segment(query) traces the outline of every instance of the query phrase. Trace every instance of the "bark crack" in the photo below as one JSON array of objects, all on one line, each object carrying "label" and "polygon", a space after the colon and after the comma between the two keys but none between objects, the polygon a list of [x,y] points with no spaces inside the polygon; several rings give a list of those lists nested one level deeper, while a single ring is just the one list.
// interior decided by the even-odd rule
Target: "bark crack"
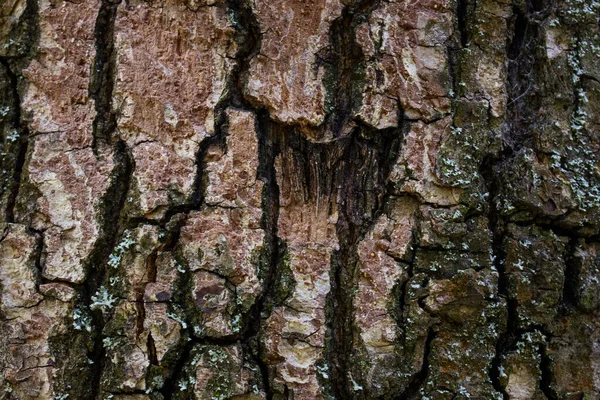
[{"label": "bark crack", "polygon": [[[7,141],[17,142],[15,151],[17,155],[14,164],[10,185],[6,199],[5,212],[6,214],[5,219],[7,223],[15,223],[15,207],[22,179],[23,172],[29,141],[29,131],[26,125],[22,123],[21,100],[18,89],[20,76],[13,72],[10,63],[6,60],[0,58],[0,64],[9,81],[11,93],[10,92],[11,102],[9,109],[11,110],[10,123],[14,128],[12,135],[17,135],[16,138],[5,137],[3,143],[3,152],[13,146],[8,145]],[[1,163],[4,169],[4,162]]]},{"label": "bark crack", "polygon": [[431,327],[428,330],[427,337],[425,343],[423,359],[421,369],[415,374],[412,377],[404,392],[394,399],[399,400],[408,400],[417,399],[421,388],[422,388],[426,381],[429,373],[429,359],[432,349],[432,343],[436,336],[435,328]]},{"label": "bark crack", "polygon": [[[103,0],[99,9],[94,32],[96,53],[91,78],[89,92],[94,101],[96,109],[96,116],[93,122],[93,138],[92,147],[96,155],[100,147],[112,147],[115,166],[110,178],[111,183],[101,201],[103,213],[100,218],[101,234],[86,261],[87,276],[84,285],[85,304],[89,308],[92,303],[92,295],[97,292],[104,280],[109,257],[125,229],[125,216],[123,212],[133,172],[133,158],[125,142],[117,135],[116,115],[112,108],[112,97],[116,72],[114,42],[114,28],[119,1]],[[106,323],[101,311],[97,310],[92,312],[93,339],[94,343],[93,350],[88,356],[93,362],[91,382],[90,399],[99,399],[101,395],[101,379],[106,360],[102,332]]]}]

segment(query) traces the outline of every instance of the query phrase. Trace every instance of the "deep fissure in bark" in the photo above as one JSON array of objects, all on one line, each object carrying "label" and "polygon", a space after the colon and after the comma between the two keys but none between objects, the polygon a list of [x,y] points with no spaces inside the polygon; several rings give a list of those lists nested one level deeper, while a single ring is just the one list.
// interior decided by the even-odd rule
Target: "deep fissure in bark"
[{"label": "deep fissure in bark", "polygon": [[[21,100],[18,87],[19,76],[14,73],[8,61],[0,58],[0,64],[4,70],[4,74],[8,79],[11,91],[10,94],[10,107],[11,123],[18,135],[16,149],[17,154],[12,173],[12,177],[6,198],[6,214],[5,218],[7,223],[14,223],[15,219],[14,210],[22,178],[22,173],[26,158],[29,139],[29,131],[26,125],[21,124],[22,115],[21,114]],[[4,138],[3,144],[8,147],[8,138]],[[2,167],[5,167],[4,162]]]},{"label": "deep fissure in bark", "polygon": [[250,320],[243,335],[243,345],[249,352],[260,369],[264,388],[268,400],[273,399],[273,394],[270,388],[269,368],[263,360],[261,355],[264,351],[262,343],[256,344],[252,342],[259,340],[266,304],[274,302],[276,285],[282,279],[281,265],[285,248],[278,237],[279,199],[280,193],[276,178],[275,159],[280,150],[276,139],[281,133],[281,127],[270,120],[266,112],[262,111],[257,114],[257,130],[259,137],[259,167],[258,176],[264,181],[263,196],[263,219],[261,224],[266,234],[264,247],[268,250],[264,253],[262,264],[267,266],[263,282],[263,288],[261,293],[250,310]]},{"label": "deep fissure in bark", "polygon": [[552,364],[552,360],[549,354],[548,344],[544,343],[540,345],[540,370],[541,374],[540,385],[541,390],[548,400],[559,400],[560,396],[556,392],[553,386],[554,380],[554,373]]},{"label": "deep fissure in bark", "polygon": [[325,135],[330,134],[334,139],[348,134],[354,118],[354,111],[358,108],[361,97],[362,85],[364,78],[364,56],[361,48],[355,39],[355,33],[358,26],[368,20],[369,16],[378,6],[380,0],[352,0],[342,10],[341,16],[332,22],[329,33],[329,47],[318,57],[327,67],[327,75],[324,79],[331,83],[328,89],[325,107],[329,112],[324,123],[319,129]]},{"label": "deep fissure in bark", "polygon": [[[515,345],[519,337],[518,325],[517,303],[515,299],[511,299],[508,287],[508,276],[505,269],[506,252],[505,247],[505,238],[506,224],[498,207],[498,203],[503,183],[502,178],[502,170],[522,147],[531,145],[531,138],[526,129],[521,124],[522,118],[526,118],[526,111],[522,105],[528,92],[528,88],[523,89],[521,79],[523,75],[531,74],[530,45],[525,42],[529,37],[531,30],[526,12],[519,7],[513,7],[513,15],[512,19],[513,33],[507,39],[508,79],[508,95],[507,106],[508,124],[504,132],[502,147],[498,155],[485,157],[480,167],[480,173],[484,181],[485,187],[488,193],[488,226],[492,234],[492,250],[494,259],[493,264],[499,275],[498,284],[498,295],[506,301],[506,317],[504,330],[499,336],[496,342],[495,351],[488,374],[495,390],[502,394],[503,398],[507,400],[509,396],[500,380],[503,359]],[[529,69],[524,74],[523,69]]]},{"label": "deep fissure in bark", "polygon": [[472,10],[475,6],[475,1],[461,0],[456,0],[456,6],[457,26],[460,38],[460,43],[463,48],[468,47],[471,36],[471,32],[468,28],[468,24],[471,18]]},{"label": "deep fissure in bark", "polygon": [[[533,138],[530,132],[530,126],[535,120],[535,115],[540,105],[540,99],[535,95],[537,90],[532,84],[535,71],[536,53],[536,47],[534,42],[538,36],[538,29],[537,22],[531,19],[525,4],[525,9],[518,7],[513,7],[513,15],[511,19],[512,33],[507,39],[508,78],[507,82],[508,88],[507,111],[507,133],[504,137],[505,150],[517,154],[522,148],[533,148]],[[508,153],[506,159],[513,154]]]},{"label": "deep fissure in bark", "polygon": [[[126,144],[117,134],[116,115],[112,108],[112,99],[116,70],[114,43],[114,28],[119,1],[103,0],[99,10],[94,31],[96,52],[91,77],[89,92],[94,101],[96,109],[96,116],[93,122],[93,141],[92,146],[95,153],[100,146],[112,146],[113,159],[115,167],[110,178],[111,183],[101,201],[101,210],[100,221],[101,231],[100,236],[86,261],[86,277],[84,295],[86,307],[90,307],[93,295],[103,283],[109,257],[125,229],[127,217],[123,212],[132,177],[134,167],[133,158]],[[90,398],[95,399],[101,396],[101,378],[106,360],[102,332],[106,322],[100,310],[91,311],[94,342],[93,350],[88,356],[93,362],[90,387]]]},{"label": "deep fissure in bark", "polygon": [[[541,102],[536,93],[539,89],[533,83],[537,74],[536,63],[539,56],[540,22],[549,15],[554,6],[552,2],[545,7],[539,1],[527,1],[513,6],[513,16],[511,20],[512,32],[507,39],[508,79],[507,114],[503,138],[503,147],[497,156],[487,158],[481,166],[481,173],[489,193],[489,228],[493,235],[492,247],[494,256],[494,265],[499,274],[498,289],[499,295],[506,300],[506,328],[497,340],[495,355],[491,363],[489,375],[495,390],[502,393],[504,399],[508,399],[509,395],[500,381],[500,377],[503,359],[512,351],[516,350],[519,339],[526,333],[537,331],[543,332],[546,341],[552,336],[543,325],[536,325],[523,329],[519,328],[518,303],[516,298],[511,298],[505,264],[506,256],[505,234],[508,223],[498,208],[502,189],[507,185],[502,175],[504,170],[523,150],[536,148],[531,130],[535,125]],[[541,227],[569,237],[569,243],[565,260],[567,265],[563,290],[561,309],[566,310],[572,307],[573,301],[570,267],[570,258],[574,248],[575,239],[569,230],[564,230],[545,218],[536,217],[534,222]],[[554,378],[550,358],[546,351],[547,343],[540,343],[541,373],[540,388],[548,399],[558,398],[551,388],[551,383]],[[517,225],[523,225],[517,221],[510,221]]]},{"label": "deep fissure in bark", "polygon": [[561,299],[561,304],[560,311],[562,315],[567,315],[576,310],[577,304],[577,281],[579,272],[576,263],[576,258],[577,247],[579,243],[579,239],[574,236],[570,236],[569,241],[565,249],[565,256],[564,254],[565,265],[563,289]]},{"label": "deep fissure in bark", "polygon": [[[330,110],[323,127],[330,136],[338,139],[342,148],[339,164],[330,170],[334,181],[340,190],[332,189],[339,201],[337,231],[340,249],[333,254],[331,262],[331,289],[328,296],[326,319],[328,328],[327,353],[331,373],[330,388],[336,398],[351,398],[356,395],[369,396],[367,392],[352,393],[353,381],[364,377],[351,377],[351,361],[357,334],[354,322],[353,291],[358,283],[359,268],[357,246],[381,212],[387,200],[386,183],[393,162],[397,156],[402,135],[402,127],[378,131],[367,126],[354,118],[364,81],[364,55],[355,37],[357,27],[366,21],[378,5],[379,1],[353,1],[344,8],[340,17],[333,22],[330,29],[330,42],[329,53],[322,57],[329,63],[328,80],[336,83],[328,91],[327,106]],[[399,121],[403,121],[402,111],[399,111]],[[353,123],[357,125],[348,134]]]},{"label": "deep fissure in bark", "polygon": [[[6,137],[2,138],[0,166],[2,170],[2,175],[6,174],[7,168],[12,170],[9,175],[12,179],[1,186],[0,197],[6,203],[3,208],[5,213],[4,220],[9,223],[15,223],[15,209],[22,180],[23,170],[28,149],[30,132],[23,119],[21,104],[21,90],[19,82],[22,78],[21,72],[35,56],[40,31],[38,18],[39,7],[37,0],[26,0],[26,5],[20,25],[13,31],[17,40],[8,42],[13,44],[14,54],[9,54],[5,57],[0,57],[0,76],[7,80],[8,92],[1,94],[8,97],[8,109],[4,118],[5,125],[9,124],[17,135],[16,144],[9,145],[8,141],[13,140]],[[13,163],[7,163],[6,157],[10,158],[11,154],[17,154]],[[8,193],[4,193],[5,189]]]},{"label": "deep fissure in bark", "polygon": [[427,335],[424,349],[423,362],[421,368],[417,373],[413,375],[409,383],[403,393],[394,399],[396,400],[410,400],[417,399],[421,388],[426,382],[429,372],[429,359],[432,349],[432,343],[436,336],[435,328],[429,327]]},{"label": "deep fissure in bark", "polygon": [[497,157],[489,157],[484,160],[480,168],[480,173],[484,181],[485,187],[488,193],[488,227],[492,234],[492,243],[493,265],[499,274],[498,285],[498,295],[507,302],[507,317],[505,323],[505,330],[500,335],[496,342],[494,359],[493,357],[488,374],[495,390],[502,394],[504,399],[508,399],[508,395],[500,382],[500,371],[503,356],[508,348],[510,342],[514,339],[517,319],[515,302],[509,298],[507,277],[504,264],[506,256],[504,246],[504,242],[506,226],[497,207],[497,197],[499,193],[500,178],[499,173],[503,160],[504,153],[500,153]]},{"label": "deep fissure in bark", "polygon": [[112,97],[116,76],[116,64],[114,42],[114,28],[118,8],[121,4],[121,0],[102,0],[96,21],[94,32],[96,52],[92,69],[89,91],[90,97],[94,99],[96,114],[93,124],[93,141],[92,146],[96,151],[99,141],[109,144],[113,143],[116,132],[116,116],[112,108]]},{"label": "deep fissure in bark", "polygon": [[406,262],[407,266],[407,279],[399,286],[399,292],[396,298],[398,299],[397,306],[396,318],[395,318],[397,326],[404,336],[406,332],[406,317],[405,317],[407,310],[408,284],[414,276],[414,269],[417,252],[416,244],[417,242],[417,232],[413,231],[411,235],[410,244],[410,259]]},{"label": "deep fissure in bark", "polygon": [[[400,128],[378,131],[363,126],[356,129],[348,139],[341,139],[343,149],[339,167],[333,172],[339,174],[335,181],[340,190],[336,196],[339,200],[339,219],[336,227],[339,243],[339,249],[332,258],[332,280],[328,308],[332,311],[327,314],[330,333],[329,358],[332,369],[332,388],[336,398],[353,398],[351,379],[359,379],[358,376],[351,378],[349,374],[353,369],[351,359],[358,334],[354,321],[353,290],[357,287],[360,268],[358,258],[357,247],[376,219],[382,212],[388,197],[386,190],[387,179],[393,163],[397,156],[402,137]],[[367,391],[359,395],[369,396]]]}]

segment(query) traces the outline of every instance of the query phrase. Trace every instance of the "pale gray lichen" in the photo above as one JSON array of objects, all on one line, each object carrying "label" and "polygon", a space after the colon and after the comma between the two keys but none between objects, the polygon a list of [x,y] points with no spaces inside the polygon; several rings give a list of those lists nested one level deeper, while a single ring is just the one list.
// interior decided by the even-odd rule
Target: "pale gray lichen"
[{"label": "pale gray lichen", "polygon": [[91,333],[92,329],[92,320],[88,313],[78,307],[74,308],[72,317],[73,319],[73,327],[77,330],[85,330]]},{"label": "pale gray lichen", "polygon": [[101,286],[95,294],[91,298],[93,302],[90,306],[90,309],[95,310],[99,309],[103,311],[112,308],[118,299],[110,294],[105,286]]},{"label": "pale gray lichen", "polygon": [[118,267],[125,252],[129,249],[135,244],[135,240],[131,239],[131,232],[127,231],[124,236],[120,243],[115,247],[113,251],[109,256],[108,265],[113,268],[117,268]]}]

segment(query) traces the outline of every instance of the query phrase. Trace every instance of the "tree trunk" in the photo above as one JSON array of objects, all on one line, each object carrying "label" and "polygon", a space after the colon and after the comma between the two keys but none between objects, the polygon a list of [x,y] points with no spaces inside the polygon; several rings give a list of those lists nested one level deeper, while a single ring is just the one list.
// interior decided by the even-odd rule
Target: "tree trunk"
[{"label": "tree trunk", "polygon": [[0,7],[0,327],[0,399],[115,399],[600,399],[600,2],[594,0],[345,0],[2,0]]}]

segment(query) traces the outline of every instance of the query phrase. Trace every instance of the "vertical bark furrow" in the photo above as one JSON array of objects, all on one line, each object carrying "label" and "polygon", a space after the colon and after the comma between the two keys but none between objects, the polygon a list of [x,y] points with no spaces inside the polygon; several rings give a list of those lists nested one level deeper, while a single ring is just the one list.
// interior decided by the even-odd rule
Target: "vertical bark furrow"
[{"label": "vertical bark furrow", "polygon": [[[106,276],[110,257],[123,233],[126,217],[123,213],[131,180],[133,165],[129,149],[126,144],[118,137],[116,129],[116,115],[113,109],[112,97],[115,79],[114,26],[120,1],[102,0],[97,16],[94,29],[95,45],[95,55],[89,89],[90,97],[94,99],[96,114],[93,124],[93,138],[92,147],[96,153],[104,148],[111,148],[114,166],[111,176],[111,183],[102,199],[102,236],[87,260],[88,268],[88,275],[85,285],[85,307],[90,310],[95,301],[93,297],[101,288]],[[103,397],[101,380],[106,361],[106,355],[103,331],[107,321],[102,311],[91,311],[94,343],[88,358],[92,361],[90,381],[90,398],[99,399]]]},{"label": "vertical bark furrow", "polygon": [[[358,333],[355,326],[354,290],[357,290],[360,270],[358,247],[360,242],[382,212],[388,197],[386,193],[386,184],[391,168],[396,158],[399,145],[402,137],[397,129],[385,131],[368,130],[364,128],[358,128],[350,137],[342,157],[338,172],[341,177],[335,186],[341,188],[336,194],[338,200],[339,218],[336,226],[339,247],[332,261],[332,288],[330,294],[331,339],[329,351],[331,361],[334,394],[337,398],[352,397],[352,392],[364,378],[359,368],[354,369],[352,359]],[[367,387],[362,395],[369,396]],[[361,141],[360,136],[368,139]]]},{"label": "vertical bark furrow", "polygon": [[39,33],[39,28],[37,18],[38,9],[37,1],[29,0],[20,4],[16,2],[7,2],[5,8],[13,7],[6,16],[3,11],[2,17],[3,27],[3,33],[0,44],[1,85],[0,100],[1,104],[0,121],[1,132],[0,161],[1,172],[0,197],[2,205],[0,209],[3,223],[15,223],[15,209],[20,188],[29,140],[28,126],[24,123],[22,113],[22,88],[19,82],[22,77],[22,71],[34,56],[35,48]]},{"label": "vertical bark furrow", "polygon": [[18,81],[19,77],[12,71],[11,66],[5,59],[0,59],[3,88],[2,98],[3,102],[2,115],[3,134],[2,141],[2,161],[0,164],[3,172],[1,197],[4,205],[2,210],[3,216],[3,222],[10,223],[15,223],[15,210],[16,202],[22,178],[23,168],[27,152],[29,133],[26,126],[21,126],[21,101],[18,86]]}]

